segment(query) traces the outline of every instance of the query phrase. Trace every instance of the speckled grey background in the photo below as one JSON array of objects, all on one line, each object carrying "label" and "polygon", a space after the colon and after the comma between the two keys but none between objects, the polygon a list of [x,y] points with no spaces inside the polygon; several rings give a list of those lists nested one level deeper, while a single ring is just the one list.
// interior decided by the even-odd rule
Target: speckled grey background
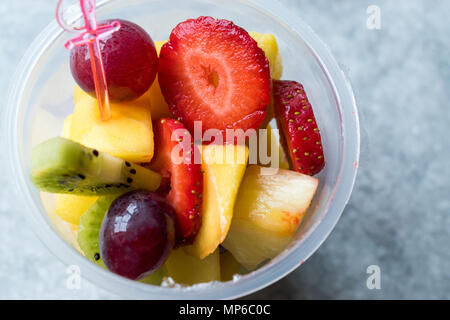
[{"label": "speckled grey background", "polygon": [[[450,132],[450,24],[448,20],[449,0],[345,0],[341,1],[323,0],[281,0],[309,24],[328,45],[351,79],[360,111],[363,131],[361,168],[352,198],[335,230],[315,254],[299,269],[277,283],[248,297],[275,299],[413,299],[450,298],[450,140],[448,136]],[[70,291],[66,287],[66,267],[45,248],[22,220],[21,204],[14,200],[8,182],[0,175],[0,298],[55,299],[107,299],[115,296],[83,280],[81,290]],[[56,0],[0,0],[0,95],[4,104],[10,77],[29,43],[52,18]],[[372,264],[381,266],[381,290],[368,290],[366,286],[366,268]],[[381,30],[366,29],[367,7],[373,4],[381,8]],[[5,161],[0,153],[0,164]]]}]

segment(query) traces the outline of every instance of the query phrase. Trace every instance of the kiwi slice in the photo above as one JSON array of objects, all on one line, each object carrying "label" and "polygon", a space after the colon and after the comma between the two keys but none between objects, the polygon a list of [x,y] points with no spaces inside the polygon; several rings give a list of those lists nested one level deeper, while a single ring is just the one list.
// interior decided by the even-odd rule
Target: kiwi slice
[{"label": "kiwi slice", "polygon": [[106,196],[102,197],[99,197],[95,203],[91,205],[87,211],[82,215],[79,222],[77,239],[81,250],[88,259],[100,266],[105,267],[100,255],[99,240],[99,234],[104,217],[111,204],[117,196]]},{"label": "kiwi slice", "polygon": [[142,189],[154,191],[158,188],[161,182],[160,174],[105,153],[84,146],[68,139],[57,137],[46,141],[32,149],[31,170],[31,180],[40,190],[53,193],[61,193],[83,195],[104,195],[120,193],[134,189]]},{"label": "kiwi slice", "polygon": [[[101,258],[99,244],[99,235],[103,220],[111,204],[119,195],[114,196],[107,196],[99,197],[97,201],[81,216],[78,228],[78,243],[82,251],[87,258],[96,264],[106,269],[106,267]],[[138,281],[148,284],[160,285],[163,279],[167,274],[167,270],[165,266],[163,266],[151,274]]]}]

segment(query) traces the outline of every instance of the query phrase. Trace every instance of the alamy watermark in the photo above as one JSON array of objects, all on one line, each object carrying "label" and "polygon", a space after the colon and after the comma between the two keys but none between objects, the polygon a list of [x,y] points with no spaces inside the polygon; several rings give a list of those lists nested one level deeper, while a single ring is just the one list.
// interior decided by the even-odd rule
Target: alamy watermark
[{"label": "alamy watermark", "polygon": [[380,290],[381,288],[381,268],[377,265],[371,265],[367,267],[366,272],[366,273],[370,275],[367,279],[366,281],[366,285],[369,290],[377,289]]},{"label": "alamy watermark", "polygon": [[245,131],[241,129],[227,129],[223,130],[215,129],[208,129],[203,131],[201,121],[194,121],[193,137],[186,128],[175,129],[172,133],[171,140],[179,142],[172,150],[171,155],[171,159],[174,164],[179,164],[183,163],[188,164],[200,164],[210,161],[214,161],[214,164],[245,164],[247,160],[245,149],[241,148],[236,151],[232,152],[225,148],[217,148],[215,156],[208,159],[202,156],[203,150],[203,145],[239,145],[248,147],[248,164],[257,164],[269,167],[264,174],[274,174],[279,167],[280,151],[277,137],[279,136],[279,129],[261,129],[257,130],[253,129],[249,129]]},{"label": "alamy watermark", "polygon": [[375,5],[371,5],[367,7],[366,12],[368,15],[366,22],[366,25],[367,29],[372,30],[380,30],[381,28],[381,10],[379,6]]},{"label": "alamy watermark", "polygon": [[80,290],[81,288],[81,270],[79,266],[75,265],[69,265],[71,266],[67,267],[66,272],[68,276],[66,280],[66,288],[70,290]]}]

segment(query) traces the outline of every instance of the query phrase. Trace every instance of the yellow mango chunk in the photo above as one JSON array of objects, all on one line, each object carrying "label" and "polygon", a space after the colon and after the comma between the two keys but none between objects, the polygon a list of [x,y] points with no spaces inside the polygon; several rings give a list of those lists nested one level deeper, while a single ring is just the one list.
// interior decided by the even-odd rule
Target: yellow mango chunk
[{"label": "yellow mango chunk", "polygon": [[87,146],[123,159],[132,162],[142,163],[150,161],[153,157],[154,147],[151,112],[149,106],[148,96],[145,95],[135,101],[123,103],[111,103],[111,118],[107,121],[101,121],[96,100],[76,86],[74,92],[75,107],[70,126],[70,138],[75,141]]},{"label": "yellow mango chunk", "polygon": [[218,250],[202,260],[187,254],[182,247],[171,252],[165,264],[169,276],[176,282],[180,284],[192,285],[194,284],[213,281],[220,281],[220,259]]},{"label": "yellow mango chunk", "polygon": [[224,145],[210,145],[203,147],[202,160],[202,169],[204,172],[203,180],[204,178],[202,213],[202,225],[192,245],[186,248],[188,253],[198,258],[202,259],[216,250],[220,243],[224,241],[230,227],[233,214],[233,209],[240,184],[244,175],[248,160],[249,152],[246,146]]}]

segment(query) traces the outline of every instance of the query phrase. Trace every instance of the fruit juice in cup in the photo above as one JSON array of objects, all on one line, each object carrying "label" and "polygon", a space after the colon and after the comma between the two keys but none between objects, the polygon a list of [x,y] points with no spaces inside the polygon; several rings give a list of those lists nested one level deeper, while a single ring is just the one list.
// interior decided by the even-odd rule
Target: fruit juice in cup
[{"label": "fruit juice in cup", "polygon": [[233,281],[207,283],[186,287],[159,287],[125,279],[99,267],[87,260],[66,239],[70,238],[70,230],[56,225],[46,210],[38,192],[29,179],[31,149],[42,142],[61,134],[64,120],[73,110],[73,90],[74,82],[70,74],[67,53],[62,46],[71,36],[61,30],[55,22],[51,23],[33,43],[23,59],[13,80],[3,123],[7,154],[9,159],[11,180],[15,182],[18,195],[26,205],[26,218],[40,238],[53,252],[67,264],[79,266],[84,277],[114,293],[131,298],[166,299],[182,299],[188,297],[193,299],[234,298],[248,294],[264,287],[286,275],[304,262],[323,242],[336,224],[350,196],[356,174],[359,155],[359,127],[357,111],[351,88],[344,75],[326,47],[305,23],[290,13],[288,9],[272,1],[254,0],[250,1],[234,0],[225,2],[202,0],[155,1],[147,0],[124,1],[123,0],[97,1],[99,19],[118,18],[135,22],[149,32],[155,41],[166,40],[172,30],[178,23],[187,19],[204,15],[227,19],[249,31],[275,34],[283,60],[283,79],[296,80],[303,84],[314,109],[315,116],[321,129],[322,139],[327,165],[318,176],[320,183],[308,214],[287,249],[262,267],[248,274],[236,277]]}]

